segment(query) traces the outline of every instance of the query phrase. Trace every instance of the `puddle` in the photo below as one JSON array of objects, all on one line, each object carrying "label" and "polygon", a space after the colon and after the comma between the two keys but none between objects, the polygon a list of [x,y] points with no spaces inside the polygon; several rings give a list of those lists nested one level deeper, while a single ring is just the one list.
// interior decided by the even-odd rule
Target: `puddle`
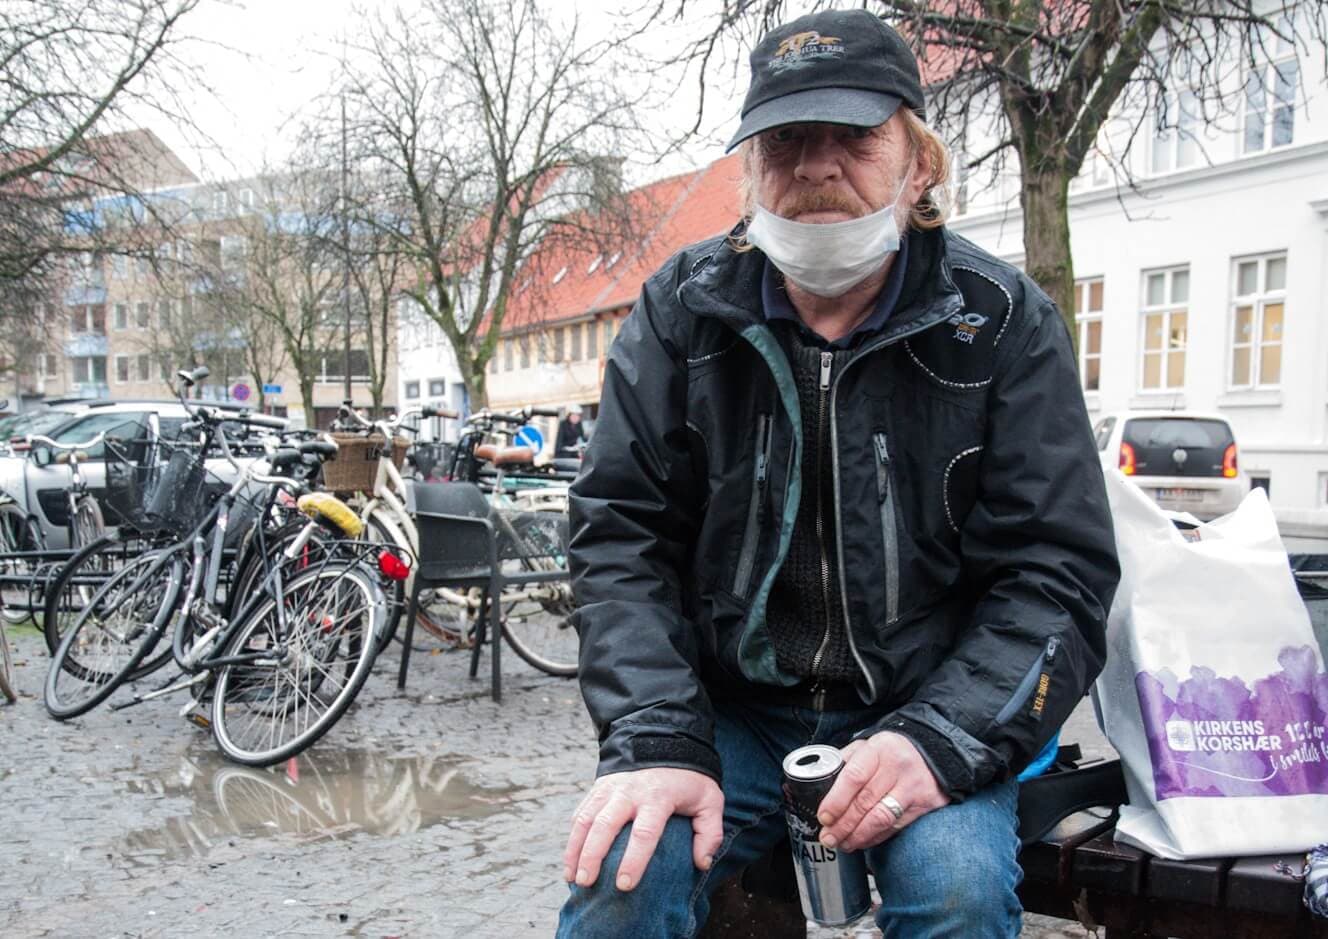
[{"label": "puddle", "polygon": [[515,789],[481,788],[467,779],[462,769],[468,761],[448,756],[391,757],[360,751],[324,752],[299,756],[273,768],[259,769],[185,759],[176,772],[127,782],[127,791],[161,797],[183,797],[194,803],[190,814],[171,818],[157,827],[130,832],[114,844],[115,852],[129,861],[151,866],[168,859],[205,857],[215,849],[243,839],[291,839],[308,842],[343,838],[356,834],[387,836],[406,834],[456,818],[480,818],[503,810]]}]

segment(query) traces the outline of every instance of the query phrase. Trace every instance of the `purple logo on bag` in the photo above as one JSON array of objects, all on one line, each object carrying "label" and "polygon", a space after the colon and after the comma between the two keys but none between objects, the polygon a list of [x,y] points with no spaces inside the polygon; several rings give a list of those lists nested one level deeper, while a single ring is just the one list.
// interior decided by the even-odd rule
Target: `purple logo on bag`
[{"label": "purple logo on bag", "polygon": [[1274,796],[1328,793],[1328,675],[1319,670],[1317,656],[1310,646],[1283,648],[1277,659],[1282,669],[1254,682],[1252,691],[1240,677],[1221,678],[1211,669],[1197,665],[1183,682],[1168,670],[1137,673],[1135,679],[1152,764],[1157,801],[1180,796]]}]

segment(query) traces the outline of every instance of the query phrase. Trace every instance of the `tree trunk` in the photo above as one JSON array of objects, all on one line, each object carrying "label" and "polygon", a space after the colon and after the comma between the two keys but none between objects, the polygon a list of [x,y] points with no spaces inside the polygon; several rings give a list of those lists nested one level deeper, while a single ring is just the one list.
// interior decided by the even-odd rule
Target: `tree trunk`
[{"label": "tree trunk", "polygon": [[316,414],[313,401],[313,381],[306,378],[305,374],[300,374],[299,380],[301,397],[305,415],[306,427],[311,428],[316,428]]},{"label": "tree trunk", "polygon": [[1058,170],[1036,173],[1029,170],[1030,161],[1025,159],[1021,195],[1026,272],[1057,305],[1070,333],[1071,340],[1077,349],[1077,334],[1074,305],[1074,278],[1068,210],[1069,174]]}]

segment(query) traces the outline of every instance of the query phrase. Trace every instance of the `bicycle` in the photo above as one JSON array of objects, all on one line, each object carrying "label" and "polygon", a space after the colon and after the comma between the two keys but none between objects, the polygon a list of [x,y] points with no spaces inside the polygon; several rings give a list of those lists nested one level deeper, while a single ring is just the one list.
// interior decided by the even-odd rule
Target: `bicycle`
[{"label": "bicycle", "polygon": [[[277,474],[310,453],[327,455],[332,445],[314,440],[293,448],[270,448],[263,473],[257,460],[242,468],[233,456],[223,424],[239,423],[270,430],[285,427],[282,421],[259,415],[235,415],[186,404],[193,419],[181,439],[198,430],[199,443],[176,446],[165,464],[151,468],[155,479],[139,530],[158,524],[178,539],[140,555],[102,584],[63,639],[46,678],[46,707],[53,717],[66,720],[102,703],[139,668],[174,620],[169,651],[184,677],[112,706],[115,711],[181,690],[192,690],[193,698],[180,712],[186,715],[211,699],[211,720],[206,720],[220,749],[231,760],[248,765],[271,765],[305,750],[330,729],[350,705],[370,672],[384,624],[384,599],[377,580],[362,561],[378,547],[348,540],[333,542],[340,550],[324,550],[305,568],[295,563],[317,530],[355,516],[329,493],[303,493],[297,501],[309,519],[275,564],[259,542],[266,575],[232,616],[226,616],[220,590],[222,560],[233,512],[245,502],[244,493],[254,482],[304,492],[304,483]],[[204,459],[213,447],[237,474],[234,482],[209,505]],[[199,369],[181,373],[181,394],[208,373]]]},{"label": "bicycle", "polygon": [[[89,489],[87,483],[79,469],[81,454],[85,459],[87,452],[105,443],[107,435],[103,432],[86,441],[71,444],[61,443],[43,435],[33,435],[29,439],[32,446],[31,459],[42,467],[52,462],[67,462],[72,473],[66,497],[68,515],[66,524],[70,548],[75,550],[93,542],[104,533],[106,526],[100,505]],[[52,459],[52,450],[56,455]]]},{"label": "bicycle", "polygon": [[[531,489],[520,490],[507,484],[506,466],[519,456],[524,468],[535,456],[527,448],[500,448],[483,442],[495,436],[505,439],[534,416],[555,416],[554,410],[534,407],[510,414],[484,410],[470,417],[451,460],[449,480],[476,482],[488,490],[495,525],[506,549],[502,557],[527,569],[547,569],[565,564],[565,527],[566,483],[561,478],[533,472]],[[576,675],[575,635],[566,622],[571,612],[571,594],[565,582],[512,588],[501,597],[505,619],[503,634],[512,648],[525,662],[549,674],[565,677]],[[377,448],[378,465],[370,500],[361,507],[360,517],[376,538],[382,538],[418,558],[419,537],[415,522],[406,507],[406,487],[385,446]],[[484,594],[478,587],[464,592],[438,587],[421,600],[416,626],[449,644],[464,647],[473,643]],[[408,409],[392,420],[369,421],[344,404],[339,411],[339,422],[390,441],[411,416],[452,416],[450,412],[428,406]],[[406,582],[394,599],[402,604],[392,618],[395,633],[411,583]],[[439,610],[458,609],[460,620],[440,620]],[[548,521],[557,516],[562,531],[549,531]],[[498,458],[492,471],[486,470],[494,456]],[[526,611],[520,604],[536,604]]]}]

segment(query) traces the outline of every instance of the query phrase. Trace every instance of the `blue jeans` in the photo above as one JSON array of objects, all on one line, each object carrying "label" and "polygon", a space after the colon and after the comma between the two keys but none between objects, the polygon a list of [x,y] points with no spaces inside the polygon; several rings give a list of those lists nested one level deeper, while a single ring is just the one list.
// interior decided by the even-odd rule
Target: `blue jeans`
[{"label": "blue jeans", "polygon": [[[630,892],[619,891],[613,882],[630,833],[630,825],[619,834],[604,862],[597,882],[589,888],[573,887],[562,910],[557,935],[568,939],[693,937],[707,918],[711,891],[776,845],[787,834],[781,801],[782,759],[788,752],[810,742],[844,746],[855,733],[876,720],[873,711],[820,712],[788,706],[723,704],[717,705],[716,745],[723,768],[724,839],[709,871],[699,871],[692,862],[692,820],[676,815],[668,823],[640,884]],[[1017,782],[995,783],[966,800],[924,815],[887,842],[866,851],[883,902],[875,920],[886,937],[1011,937],[1019,934],[1022,910],[1014,892],[1020,877],[1016,828]]]}]

